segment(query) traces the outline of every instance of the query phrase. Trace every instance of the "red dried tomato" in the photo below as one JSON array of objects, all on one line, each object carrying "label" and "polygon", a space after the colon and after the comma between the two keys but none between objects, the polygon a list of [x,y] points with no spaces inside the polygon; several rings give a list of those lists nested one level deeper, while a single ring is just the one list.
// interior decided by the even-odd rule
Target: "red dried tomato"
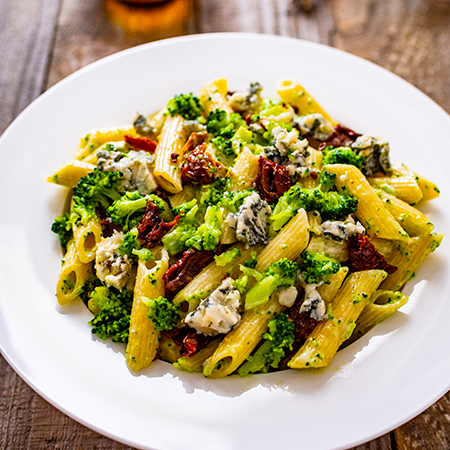
[{"label": "red dried tomato", "polygon": [[320,150],[324,150],[328,146],[334,147],[349,146],[361,135],[348,128],[342,126],[339,124],[333,128],[333,131],[329,138],[325,141],[321,142],[318,148]]},{"label": "red dried tomato", "polygon": [[173,293],[177,292],[185,286],[205,267],[214,259],[214,251],[199,251],[192,248],[186,251],[185,251],[181,259],[171,266],[169,270],[164,274],[163,278],[165,282],[165,290]]},{"label": "red dried tomato", "polygon": [[259,173],[255,182],[255,188],[259,193],[261,198],[269,203],[275,203],[291,186],[291,180],[287,169],[283,166],[277,163],[271,161],[264,157],[260,156],[259,161]]},{"label": "red dried tomato", "polygon": [[192,356],[202,349],[211,341],[212,337],[197,333],[195,329],[190,328],[186,326],[186,327],[172,329],[171,336],[176,345],[180,348],[180,356]]},{"label": "red dried tomato", "polygon": [[152,154],[155,150],[157,146],[157,142],[154,141],[146,137],[134,137],[128,134],[124,136],[124,138],[125,142],[134,148],[138,150],[142,150]]},{"label": "red dried tomato", "polygon": [[347,245],[349,256],[349,267],[353,272],[374,269],[384,270],[390,274],[394,273],[397,269],[395,266],[388,264],[384,257],[377,251],[372,243],[368,239],[368,237],[361,234],[357,234],[349,238]]},{"label": "red dried tomato", "polygon": [[161,242],[162,237],[170,231],[176,224],[179,220],[181,216],[176,216],[172,222],[166,222],[161,219],[159,215],[160,208],[156,204],[149,200],[147,203],[145,212],[142,220],[138,226],[138,237],[141,244],[149,248],[156,246]]},{"label": "red dried tomato", "polygon": [[210,184],[218,177],[224,176],[226,174],[226,170],[224,166],[213,158],[211,154],[206,151],[206,144],[201,144],[189,153],[185,154],[181,172],[181,177],[183,185],[187,185],[195,183],[200,184]]}]

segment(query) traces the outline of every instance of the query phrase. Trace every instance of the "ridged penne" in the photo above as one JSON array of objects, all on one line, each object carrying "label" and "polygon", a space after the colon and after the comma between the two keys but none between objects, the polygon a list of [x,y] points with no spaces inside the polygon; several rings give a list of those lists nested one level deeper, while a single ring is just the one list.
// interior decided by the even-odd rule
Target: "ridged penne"
[{"label": "ridged penne", "polygon": [[233,111],[226,98],[227,92],[228,92],[227,81],[226,79],[218,79],[210,82],[204,85],[200,91],[198,96],[200,100],[203,105],[206,116],[210,113],[216,110],[224,110],[227,114],[231,114]]},{"label": "ridged penne", "polygon": [[323,156],[322,152],[315,149],[311,147],[308,147],[309,154],[306,158],[306,165],[310,171],[310,176],[302,180],[303,187],[312,189],[318,187],[319,183],[319,178],[318,174],[322,168],[322,162]]},{"label": "ridged penne", "polygon": [[181,155],[186,139],[183,123],[184,121],[183,117],[178,115],[174,116],[168,116],[165,121],[161,134],[160,139],[155,152],[155,164],[153,174],[158,184],[170,193],[177,193],[182,190],[181,175],[179,164],[172,162],[172,154]]},{"label": "ridged penne", "polygon": [[443,238],[443,234],[436,234],[432,235],[416,237],[412,238],[410,242],[404,242],[398,243],[398,245],[387,260],[391,264],[397,267],[396,271],[388,276],[383,282],[380,287],[381,289],[398,291],[402,289],[405,283],[409,281],[419,267],[423,262],[430,252],[434,251],[440,244]]},{"label": "ridged penne", "polygon": [[241,191],[251,189],[259,172],[259,157],[255,155],[246,147],[245,147],[238,156],[232,169],[231,174],[231,185],[230,190],[233,192]]},{"label": "ridged penne", "polygon": [[77,252],[80,259],[83,263],[89,263],[95,259],[97,246],[102,238],[102,229],[97,217],[93,216],[88,223],[78,225],[74,223],[73,226],[73,235]]},{"label": "ridged penne", "polygon": [[73,239],[68,242],[67,250],[64,256],[62,265],[57,284],[56,293],[57,300],[60,305],[65,305],[77,298],[81,292],[84,285],[89,276],[92,267],[92,263],[87,264],[80,261],[75,243]]},{"label": "ridged penne", "polygon": [[376,191],[377,195],[382,199],[386,208],[392,215],[395,219],[410,236],[425,236],[430,234],[433,230],[434,226],[426,215],[402,200],[397,198],[382,191]]},{"label": "ridged penne", "polygon": [[402,175],[403,176],[383,177],[369,177],[368,180],[371,185],[375,188],[385,190],[400,199],[410,204],[415,204],[419,202],[423,196],[422,192],[414,176]]},{"label": "ridged penne", "polygon": [[349,270],[348,267],[341,267],[337,273],[329,275],[327,279],[328,282],[320,285],[317,290],[322,298],[326,304],[329,304],[334,298],[337,294]]},{"label": "ridged penne", "polygon": [[184,356],[178,359],[174,364],[177,369],[187,372],[196,373],[194,372],[201,373],[203,370],[203,366],[205,361],[214,353],[221,341],[221,338],[219,337],[210,342],[206,347],[202,349],[197,353],[191,356]]},{"label": "ridged penne", "polygon": [[355,328],[350,338],[343,343],[341,347],[345,347],[354,342],[388,317],[408,302],[408,297],[399,292],[383,290],[377,290],[372,295],[371,301],[364,309],[356,322]]},{"label": "ridged penne", "polygon": [[346,241],[339,241],[331,239],[324,238],[323,236],[312,236],[310,241],[306,250],[313,253],[321,253],[329,257],[336,259],[341,262],[344,262],[348,260],[348,254]]},{"label": "ridged penne", "polygon": [[344,283],[341,289],[332,301],[332,316],[319,323],[293,358],[289,361],[288,366],[295,369],[324,367],[329,364],[341,345],[352,333],[357,319],[370,300],[372,294],[386,276],[386,272],[379,269],[352,273]]},{"label": "ridged penne", "polygon": [[296,80],[290,79],[281,79],[276,85],[276,89],[283,102],[298,108],[300,115],[306,115],[316,113],[320,114],[333,125],[337,124],[313,98],[308,93]]},{"label": "ridged penne", "polygon": [[71,188],[77,185],[79,180],[86,175],[94,170],[95,165],[82,161],[77,160],[73,160],[63,164],[54,174],[47,179],[47,181],[53,183]]},{"label": "ridged penne", "polygon": [[143,261],[139,261],[134,291],[134,295],[130,323],[130,329],[126,357],[129,368],[134,371],[140,370],[145,367],[155,358],[158,346],[159,332],[155,330],[152,320],[148,316],[148,307],[142,300],[143,296],[151,300],[165,295],[164,281],[162,277],[167,270],[169,261],[169,256],[167,252],[164,248],[154,249],[154,254],[158,257],[158,261],[147,263]]},{"label": "ridged penne", "polygon": [[358,206],[356,214],[358,218],[362,223],[370,236],[375,236],[380,238],[406,241],[410,240],[407,234],[385,207],[384,204],[375,192],[359,169],[353,165],[334,164],[325,166],[326,170],[337,175],[336,180],[337,187],[341,191],[345,188],[358,199]]}]

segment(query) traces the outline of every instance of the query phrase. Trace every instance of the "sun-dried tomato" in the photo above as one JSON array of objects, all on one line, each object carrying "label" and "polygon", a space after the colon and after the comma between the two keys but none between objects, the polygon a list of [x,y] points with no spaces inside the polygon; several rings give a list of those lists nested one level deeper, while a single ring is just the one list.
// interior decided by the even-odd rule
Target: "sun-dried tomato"
[{"label": "sun-dried tomato", "polygon": [[186,327],[172,329],[171,336],[176,345],[179,347],[181,356],[192,356],[202,349],[211,341],[212,337],[197,333],[195,329],[190,328],[186,326]]},{"label": "sun-dried tomato", "polygon": [[333,129],[333,131],[329,138],[325,141],[321,142],[318,148],[320,150],[324,150],[328,145],[334,148],[344,146],[349,146],[361,135],[348,128],[344,127],[340,125],[336,125]]},{"label": "sun-dried tomato", "polygon": [[169,270],[164,274],[163,278],[165,282],[165,287],[166,291],[170,291],[174,294],[185,286],[205,267],[214,259],[214,251],[199,251],[193,248],[189,249],[190,250],[185,251],[181,259],[171,266]]},{"label": "sun-dried tomato", "polygon": [[158,143],[146,137],[134,137],[128,134],[124,136],[124,138],[125,142],[134,148],[138,150],[142,150],[152,154],[155,150]]},{"label": "sun-dried tomato", "polygon": [[372,243],[368,239],[368,237],[361,234],[356,234],[349,238],[347,245],[349,256],[349,266],[352,272],[374,269],[384,270],[390,274],[394,273],[398,268],[389,264],[381,254],[377,251]]},{"label": "sun-dried tomato", "polygon": [[183,185],[187,185],[195,183],[204,185],[205,184],[211,184],[217,177],[221,177],[226,174],[226,170],[224,166],[213,158],[211,154],[206,151],[206,144],[202,143],[190,152],[185,154],[181,172],[181,177]]},{"label": "sun-dried tomato", "polygon": [[174,164],[176,164],[180,155],[177,153],[171,153],[170,156],[171,162]]},{"label": "sun-dried tomato", "polygon": [[275,203],[291,186],[291,180],[288,171],[284,166],[260,156],[259,161],[259,173],[255,182],[255,188],[259,193],[261,198],[269,203]]},{"label": "sun-dried tomato", "polygon": [[102,232],[103,237],[109,237],[113,235],[115,230],[116,231],[122,231],[122,227],[114,224],[108,218],[106,219],[101,219],[100,221],[100,225],[102,226],[103,234]]},{"label": "sun-dried tomato", "polygon": [[156,204],[149,200],[147,203],[145,212],[142,220],[138,226],[138,236],[140,243],[148,248],[154,247],[160,243],[163,236],[169,232],[176,224],[179,220],[181,216],[177,216],[170,222],[166,222],[161,219],[159,215],[160,208]]}]

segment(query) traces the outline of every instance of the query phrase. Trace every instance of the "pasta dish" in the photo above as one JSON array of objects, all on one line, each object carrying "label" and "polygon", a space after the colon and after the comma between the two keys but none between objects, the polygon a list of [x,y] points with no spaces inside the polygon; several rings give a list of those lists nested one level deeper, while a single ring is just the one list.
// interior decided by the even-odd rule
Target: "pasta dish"
[{"label": "pasta dish", "polygon": [[215,378],[237,373],[241,376],[287,369],[325,368],[340,349],[351,344],[409,301],[402,290],[428,255],[439,246],[444,235],[435,233],[433,223],[414,206],[438,197],[439,191],[435,184],[393,159],[386,139],[353,131],[329,116],[297,81],[285,78],[276,84],[279,99],[264,98],[259,82],[239,91],[229,91],[225,78],[207,82],[196,96],[191,93],[176,95],[160,111],[149,116],[138,114],[132,125],[92,131],[80,140],[73,159],[62,165],[48,181],[70,188],[67,212],[56,218],[51,228],[58,236],[65,252],[55,294],[60,305],[81,300],[92,313],[91,330],[98,338],[126,344],[126,362],[132,371],[144,369],[156,358],[172,363],[178,369]]}]

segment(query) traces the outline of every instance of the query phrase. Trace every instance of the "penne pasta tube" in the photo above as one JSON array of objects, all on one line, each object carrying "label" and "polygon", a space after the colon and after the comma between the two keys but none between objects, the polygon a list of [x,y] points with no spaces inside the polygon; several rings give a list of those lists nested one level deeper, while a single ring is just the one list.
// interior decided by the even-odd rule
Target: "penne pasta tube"
[{"label": "penne pasta tube", "polygon": [[319,183],[319,174],[322,168],[322,162],[323,156],[322,152],[315,149],[311,147],[308,147],[309,154],[306,158],[306,164],[310,171],[310,176],[302,180],[303,187],[312,189],[318,187]]},{"label": "penne pasta tube", "polygon": [[167,117],[163,126],[159,142],[155,151],[155,164],[153,174],[158,184],[167,191],[173,193],[177,193],[182,190],[181,175],[181,171],[178,164],[172,162],[172,154],[181,155],[186,139],[185,133],[183,125],[184,119],[179,115]]},{"label": "penne pasta tube", "polygon": [[97,217],[92,217],[90,221],[85,225],[81,224],[79,226],[74,223],[73,226],[73,235],[77,252],[81,262],[88,263],[95,259],[97,246],[102,238],[102,229]]},{"label": "penne pasta tube", "polygon": [[398,198],[410,204],[416,204],[422,199],[423,195],[421,190],[414,176],[402,175],[403,176],[391,177],[369,177],[368,179],[370,184],[375,188],[384,190]]},{"label": "penne pasta tube", "polygon": [[155,358],[159,343],[159,332],[155,330],[152,320],[148,318],[148,307],[142,300],[143,297],[150,299],[154,299],[165,295],[164,282],[162,277],[168,268],[169,258],[167,251],[163,248],[155,249],[154,254],[159,257],[157,261],[153,262],[149,262],[139,261],[138,266],[130,323],[129,341],[128,341],[126,357],[128,366],[131,370],[136,371],[146,367]]},{"label": "penne pasta tube", "polygon": [[64,164],[51,176],[46,180],[49,182],[64,186],[71,188],[77,185],[79,180],[86,175],[94,170],[95,165],[82,161],[76,160],[72,160]]},{"label": "penne pasta tube", "polygon": [[356,322],[356,325],[351,337],[342,344],[341,348],[344,348],[354,342],[392,314],[408,302],[408,297],[399,292],[383,290],[378,290],[373,293],[371,301],[364,309]]},{"label": "penne pasta tube", "polygon": [[376,191],[377,195],[381,198],[386,208],[400,225],[405,229],[410,236],[425,236],[430,234],[433,230],[434,226],[426,215],[402,200],[397,198],[382,191]]},{"label": "penne pasta tube", "polygon": [[237,158],[231,172],[231,191],[234,192],[251,189],[259,173],[259,157],[255,155],[246,147],[244,148]]},{"label": "penne pasta tube", "polygon": [[84,285],[88,278],[92,267],[92,263],[85,264],[81,262],[78,256],[75,242],[73,239],[68,243],[66,253],[64,257],[56,288],[56,295],[59,305],[65,305],[78,297],[82,290]]},{"label": "penne pasta tube", "polygon": [[258,255],[258,262],[256,266],[256,271],[263,272],[268,268],[271,263],[279,260],[285,258],[295,261],[308,244],[309,238],[309,225],[307,215],[304,209],[300,209],[297,213],[281,230]]},{"label": "penne pasta tube", "polygon": [[348,272],[348,267],[341,267],[337,273],[329,275],[328,278],[328,283],[324,283],[319,286],[317,290],[326,304],[332,303],[331,302],[337,294]]},{"label": "penne pasta tube", "polygon": [[204,362],[214,353],[221,341],[221,338],[217,338],[212,341],[204,348],[197,353],[191,356],[184,356],[180,358],[174,363],[174,367],[180,370],[193,373],[193,372],[202,373],[203,369]]},{"label": "penne pasta tube", "polygon": [[370,236],[374,236],[385,239],[390,239],[404,241],[409,241],[409,236],[391,215],[359,169],[353,165],[334,164],[325,166],[326,170],[337,175],[336,180],[336,185],[341,193],[344,188],[358,199],[358,206],[356,214],[358,218],[362,223]]},{"label": "penne pasta tube", "polygon": [[341,345],[352,333],[357,319],[370,300],[372,294],[386,276],[386,272],[379,270],[370,270],[353,273],[349,276],[332,302],[332,316],[319,323],[293,358],[288,362],[288,366],[295,369],[324,367],[329,364]]},{"label": "penne pasta tube", "polygon": [[402,289],[405,283],[410,280],[416,271],[423,262],[430,252],[434,251],[440,244],[443,238],[443,234],[434,234],[436,235],[422,236],[412,238],[410,242],[400,242],[387,260],[391,264],[397,267],[397,271],[391,274],[385,279],[381,285],[381,289],[398,291]]},{"label": "penne pasta tube", "polygon": [[308,93],[295,79],[281,79],[276,85],[276,89],[281,98],[284,103],[291,105],[297,108],[300,115],[307,115],[315,113],[319,113],[334,126],[338,123],[330,117],[325,111]]},{"label": "penne pasta tube", "polygon": [[200,100],[203,105],[206,116],[210,113],[218,110],[222,110],[229,114],[233,113],[233,110],[229,104],[226,98],[227,92],[228,92],[227,81],[226,79],[218,79],[210,82],[204,85],[200,91],[198,96]]},{"label": "penne pasta tube", "polygon": [[90,156],[95,155],[95,151],[100,146],[106,143],[122,141],[127,133],[128,134],[134,136],[136,135],[136,131],[132,125],[124,125],[126,126],[94,130],[87,134],[81,141],[75,153],[75,159],[81,160],[85,160]]},{"label": "penne pasta tube", "polygon": [[323,236],[312,236],[310,241],[306,250],[313,253],[321,253],[327,256],[335,259],[341,262],[347,261],[349,257],[348,254],[346,241],[339,241],[331,239],[324,238]]},{"label": "penne pasta tube", "polygon": [[267,328],[268,321],[272,318],[274,313],[283,311],[286,307],[281,305],[278,301],[278,295],[274,293],[267,303],[262,306],[245,312],[240,323],[226,335],[210,358],[205,361],[204,366],[203,373],[206,377],[215,378],[225,377],[235,371],[247,358],[258,344]]}]

